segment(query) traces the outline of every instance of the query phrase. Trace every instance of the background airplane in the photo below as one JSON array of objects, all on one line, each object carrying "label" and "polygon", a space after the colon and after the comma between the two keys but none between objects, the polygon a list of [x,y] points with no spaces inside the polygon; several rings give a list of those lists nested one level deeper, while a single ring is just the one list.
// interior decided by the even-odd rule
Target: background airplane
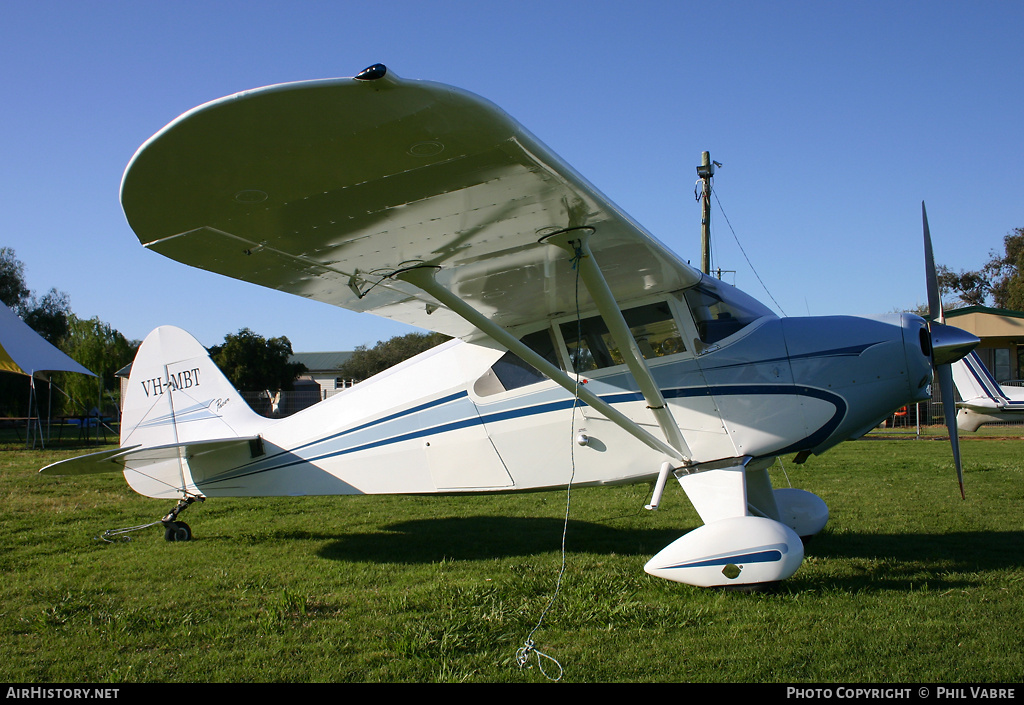
[{"label": "background airplane", "polygon": [[1024,420],[1024,388],[1012,387],[1002,387],[991,374],[976,352],[972,352],[953,364],[953,374],[956,387],[961,399],[957,404],[957,425],[960,430],[975,432],[983,425],[993,423]]},{"label": "background airplane", "polygon": [[[190,266],[452,335],[454,339],[289,418],[272,421],[252,413],[193,337],[176,328],[159,327],[142,343],[124,397],[120,448],[48,466],[42,473],[65,474],[120,469],[133,489],[147,496],[180,500],[163,522],[168,540],[188,540],[192,531],[177,515],[194,501],[225,496],[505,492],[653,482],[650,509],[658,508],[667,479],[676,477],[704,523],[655,555],[644,568],[653,575],[701,586],[745,587],[776,582],[792,575],[803,559],[803,538],[819,532],[828,520],[827,506],[809,491],[773,488],[767,471],[779,455],[795,453],[797,463],[873,428],[897,408],[930,397],[933,370],[952,396],[952,363],[978,344],[973,335],[917,316],[780,318],[750,296],[694,269],[649,234],[503,111],[480,97],[443,84],[402,80],[379,63],[350,78],[284,84],[240,93],[194,108],[170,123],[139,148],[123,176],[120,199],[129,223],[145,247]],[[922,214],[930,311],[941,314],[926,217]],[[961,477],[959,449],[953,432],[955,467]]]}]

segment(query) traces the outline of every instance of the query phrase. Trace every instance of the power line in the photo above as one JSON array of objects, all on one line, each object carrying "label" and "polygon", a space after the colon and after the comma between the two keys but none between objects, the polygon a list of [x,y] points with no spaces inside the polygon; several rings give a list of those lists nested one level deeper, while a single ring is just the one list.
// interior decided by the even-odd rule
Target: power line
[{"label": "power line", "polygon": [[786,316],[785,312],[772,295],[752,264],[737,236],[735,231],[732,226],[717,194],[717,190],[712,190],[723,216],[741,252],[746,260],[748,265],[766,293],[781,313]]}]

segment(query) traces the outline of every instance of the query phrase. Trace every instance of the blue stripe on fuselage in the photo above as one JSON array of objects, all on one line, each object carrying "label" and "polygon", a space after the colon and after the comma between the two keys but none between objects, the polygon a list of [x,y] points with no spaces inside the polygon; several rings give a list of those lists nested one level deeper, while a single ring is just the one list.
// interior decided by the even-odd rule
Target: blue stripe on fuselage
[{"label": "blue stripe on fuselage", "polygon": [[[222,482],[305,463],[319,461],[478,425],[494,424],[510,420],[568,409],[578,402],[571,398],[480,414],[480,408],[470,400],[466,391],[461,391],[353,427],[329,436],[259,458],[219,476],[205,480],[203,484]],[[725,385],[714,387],[670,388],[662,391],[666,399],[707,396],[749,395],[779,395],[804,396],[824,400],[834,405],[835,411],[828,421],[808,436],[784,448],[772,451],[770,455],[779,455],[817,446],[829,436],[841,422],[847,408],[845,400],[839,395],[816,388],[794,385]],[[296,457],[297,453],[364,431],[435,411],[447,405],[461,417],[421,427],[414,430],[382,436],[340,448],[327,450],[304,457]],[[625,391],[599,395],[604,402],[615,404],[642,401],[643,397],[639,392]],[[468,407],[453,402],[469,401]]]}]

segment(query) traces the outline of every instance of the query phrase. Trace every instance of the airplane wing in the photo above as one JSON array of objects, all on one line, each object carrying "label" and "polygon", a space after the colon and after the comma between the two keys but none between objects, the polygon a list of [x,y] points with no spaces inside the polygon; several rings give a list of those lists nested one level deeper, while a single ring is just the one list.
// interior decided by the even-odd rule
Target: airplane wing
[{"label": "airplane wing", "polygon": [[[592,228],[591,248],[618,302],[695,284],[700,275],[640,227],[501,109],[476,95],[437,83],[400,79],[388,71],[375,80],[342,78],[276,85],[232,95],[198,107],[180,116],[147,141],[132,158],[122,180],[121,201],[129,223],[145,246],[178,261],[227,276],[458,337],[475,337],[475,328],[413,285],[387,277],[398,270],[419,264],[439,266],[437,281],[507,330],[576,310],[574,266],[564,251],[541,240],[566,228]],[[581,306],[590,303],[581,287]]]}]

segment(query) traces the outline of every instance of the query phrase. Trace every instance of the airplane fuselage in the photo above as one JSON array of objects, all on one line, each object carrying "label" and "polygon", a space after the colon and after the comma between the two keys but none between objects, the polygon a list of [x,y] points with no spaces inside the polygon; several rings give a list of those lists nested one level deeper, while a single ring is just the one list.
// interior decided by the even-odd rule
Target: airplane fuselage
[{"label": "airplane fuselage", "polygon": [[[529,378],[530,383],[508,389],[491,378],[506,353],[490,345],[453,340],[291,417],[268,424],[261,432],[264,454],[225,468],[218,459],[208,474],[200,457],[190,463],[195,489],[207,496],[247,496],[300,494],[446,493],[524,490],[652,481],[665,458],[547,378]],[[695,344],[649,359],[648,366],[689,445],[695,464],[744,456],[752,459],[751,467],[763,467],[784,453],[820,453],[842,441],[863,435],[899,406],[928,398],[931,380],[930,362],[919,341],[924,320],[910,314],[882,319],[831,317],[783,319],[766,314],[702,350]],[[580,372],[580,384],[654,434],[659,432],[631,376],[622,364]],[[684,306],[671,306],[681,341],[692,322]],[[564,360],[571,356],[557,332],[557,357]],[[565,321],[552,325],[555,332],[565,329]]]}]

